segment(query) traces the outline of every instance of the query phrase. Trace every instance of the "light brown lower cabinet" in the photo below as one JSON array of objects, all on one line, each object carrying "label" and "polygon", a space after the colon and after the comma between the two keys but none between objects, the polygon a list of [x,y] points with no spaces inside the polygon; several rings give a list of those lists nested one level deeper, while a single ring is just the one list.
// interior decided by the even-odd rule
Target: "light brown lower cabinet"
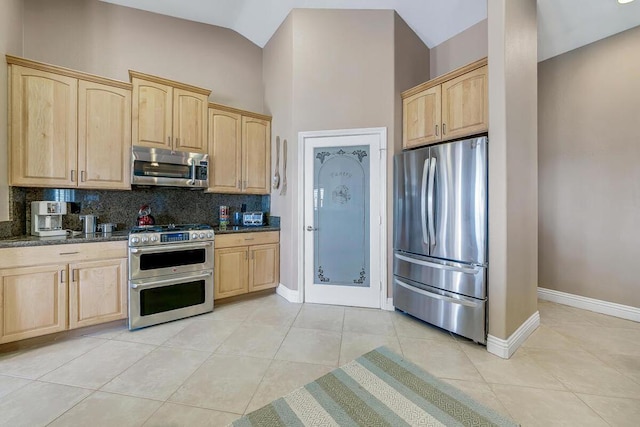
[{"label": "light brown lower cabinet", "polygon": [[279,282],[279,231],[264,232],[225,234],[216,236],[214,256],[215,260],[214,271],[214,299],[220,299],[266,289],[275,288]]},{"label": "light brown lower cabinet", "polygon": [[49,334],[75,328],[126,318],[127,312],[126,279],[127,273],[126,242],[104,242],[0,249],[0,344]]},{"label": "light brown lower cabinet", "polygon": [[47,266],[28,267],[0,270],[0,343],[9,342],[38,336],[62,331],[67,329],[67,285],[65,279],[67,264],[52,264]]},{"label": "light brown lower cabinet", "polygon": [[71,280],[69,284],[69,329],[93,325],[126,318],[127,314],[127,296],[126,292],[127,278],[127,259],[122,259],[107,260],[70,264],[69,269]]}]

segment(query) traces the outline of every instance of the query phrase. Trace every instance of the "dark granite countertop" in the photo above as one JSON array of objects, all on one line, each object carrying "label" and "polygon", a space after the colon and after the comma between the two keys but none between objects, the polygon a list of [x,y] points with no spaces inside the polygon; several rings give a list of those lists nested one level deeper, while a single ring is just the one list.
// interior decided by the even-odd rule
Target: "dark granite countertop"
[{"label": "dark granite countertop", "polygon": [[53,245],[62,244],[85,243],[90,243],[110,241],[126,241],[128,238],[128,231],[116,231],[107,234],[97,233],[90,235],[81,235],[70,237],[63,236],[45,237],[39,237],[28,235],[18,236],[4,239],[0,239],[0,248],[22,247],[31,246]]},{"label": "dark granite countertop", "polygon": [[[85,243],[90,243],[110,241],[128,241],[128,230],[126,231],[115,231],[106,235],[100,233],[96,233],[92,235],[79,235],[71,237],[67,236],[41,237],[26,235],[0,239],[0,248],[20,247],[50,245],[62,244]],[[215,234],[223,234],[272,231],[279,231],[281,227],[273,225],[265,226],[242,226],[238,227],[228,226],[226,230],[222,230],[218,227],[214,227]]]},{"label": "dark granite countertop", "polygon": [[280,227],[273,225],[267,225],[263,226],[227,226],[225,230],[221,230],[218,226],[214,227],[214,234],[227,234],[238,233],[257,232],[280,231]]}]

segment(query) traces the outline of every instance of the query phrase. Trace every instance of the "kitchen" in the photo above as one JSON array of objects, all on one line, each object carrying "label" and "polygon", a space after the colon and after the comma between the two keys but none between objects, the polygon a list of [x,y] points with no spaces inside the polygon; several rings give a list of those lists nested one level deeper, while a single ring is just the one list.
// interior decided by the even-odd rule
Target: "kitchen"
[{"label": "kitchen", "polygon": [[[185,23],[181,22],[174,23],[167,18],[135,12],[129,15],[114,8],[105,13],[71,4],[50,7],[36,3],[26,3],[25,14],[26,27],[23,55],[47,62],[77,68],[127,81],[126,70],[130,68],[151,71],[157,68],[140,64],[141,58],[145,57],[144,52],[134,52],[137,39],[151,37],[151,32],[129,34],[125,29],[117,28],[117,22],[110,28],[100,28],[101,23],[91,22],[90,15],[95,14],[102,16],[122,14],[115,20],[134,21],[139,25],[154,20],[155,26],[171,31],[171,28],[184,29]],[[262,67],[257,46],[244,46],[238,35],[222,36],[229,39],[235,53],[225,64],[226,70],[215,77],[217,81],[224,82],[216,85],[208,84],[192,74],[197,74],[196,64],[210,73],[220,69],[207,61],[212,60],[197,54],[187,67],[180,48],[170,49],[178,58],[174,61],[153,60],[163,64],[163,72],[158,74],[212,89],[216,101],[225,104],[237,105],[252,111],[262,111],[262,101],[254,94],[261,93]],[[343,93],[350,82],[341,83],[336,80],[336,91],[330,91],[331,96],[345,101],[345,107],[353,105],[359,109],[350,117],[341,117],[332,122],[320,115],[317,123],[313,123],[310,116],[298,116],[296,126],[301,129],[318,128],[335,128],[359,126],[387,125],[391,135],[400,131],[392,118],[399,110],[372,110],[373,106],[382,104],[393,105],[393,95],[387,92],[371,95],[358,92],[355,96],[350,98]],[[284,213],[295,210],[292,199],[271,196],[271,212],[286,218]],[[371,87],[389,86],[389,73],[380,68],[371,83]],[[281,277],[295,288],[295,267],[283,264]],[[281,245],[282,256],[291,259],[296,252],[296,245],[289,236],[289,243]],[[365,36],[378,42],[378,55],[384,53],[381,48],[388,45],[387,39],[372,31]],[[152,36],[165,41],[162,46],[172,46],[180,36],[174,34],[164,37],[156,31]],[[120,45],[99,45],[99,49],[87,45],[105,40],[101,35],[113,33],[110,43],[121,41]],[[377,18],[372,14],[368,18],[373,26],[388,28],[389,18]],[[308,88],[273,87],[282,93],[304,90],[303,97],[314,95]],[[274,63],[286,61],[286,55],[265,62],[265,72],[269,73]],[[300,108],[295,102],[292,107],[280,103],[285,110],[282,120],[286,122],[293,112],[286,113],[287,108]],[[213,58],[217,47],[209,43],[200,50],[210,52]],[[293,224],[283,222],[283,239],[287,228],[291,237]],[[305,22],[316,18],[301,13],[299,18]],[[266,60],[275,47],[267,46],[264,55]],[[78,38],[74,37],[78,32],[95,36]],[[63,46],[77,46],[79,49],[65,50]],[[140,204],[136,204],[128,210],[136,212]],[[274,135],[284,135],[283,131],[274,129]],[[222,29],[209,29],[217,35]],[[242,82],[229,80],[235,75]],[[304,68],[303,72],[310,76],[311,71]],[[90,53],[100,51],[102,55],[96,56]],[[619,297],[618,302],[625,302],[625,297]],[[47,17],[61,24],[52,24]],[[87,26],[83,32],[76,27]],[[619,200],[625,206],[629,206],[627,201]],[[388,59],[393,56],[386,50]],[[28,28],[38,28],[38,33]],[[310,68],[319,64],[309,63]],[[464,63],[476,58],[467,58]],[[39,197],[31,200],[43,200]],[[423,79],[414,82],[420,83]]]}]

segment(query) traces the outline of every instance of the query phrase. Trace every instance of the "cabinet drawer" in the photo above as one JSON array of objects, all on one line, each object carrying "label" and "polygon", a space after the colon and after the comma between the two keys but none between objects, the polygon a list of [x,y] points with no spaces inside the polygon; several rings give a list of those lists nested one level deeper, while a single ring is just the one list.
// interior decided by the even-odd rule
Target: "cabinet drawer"
[{"label": "cabinet drawer", "polygon": [[260,244],[277,243],[279,242],[279,231],[270,231],[268,232],[236,233],[228,234],[216,235],[214,245],[216,249],[239,246],[260,245]]},{"label": "cabinet drawer", "polygon": [[30,247],[4,248],[0,249],[0,268],[8,268],[41,265],[45,263],[63,263],[101,259],[127,258],[127,241],[111,242],[67,244]]}]

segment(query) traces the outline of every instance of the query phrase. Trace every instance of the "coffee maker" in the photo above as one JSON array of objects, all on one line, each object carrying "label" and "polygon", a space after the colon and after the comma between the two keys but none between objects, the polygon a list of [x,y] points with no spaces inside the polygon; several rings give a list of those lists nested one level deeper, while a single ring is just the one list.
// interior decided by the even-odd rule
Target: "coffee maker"
[{"label": "coffee maker", "polygon": [[45,201],[33,201],[31,204],[31,235],[42,237],[59,236],[67,235],[62,226],[62,216],[67,213],[67,202]]}]

